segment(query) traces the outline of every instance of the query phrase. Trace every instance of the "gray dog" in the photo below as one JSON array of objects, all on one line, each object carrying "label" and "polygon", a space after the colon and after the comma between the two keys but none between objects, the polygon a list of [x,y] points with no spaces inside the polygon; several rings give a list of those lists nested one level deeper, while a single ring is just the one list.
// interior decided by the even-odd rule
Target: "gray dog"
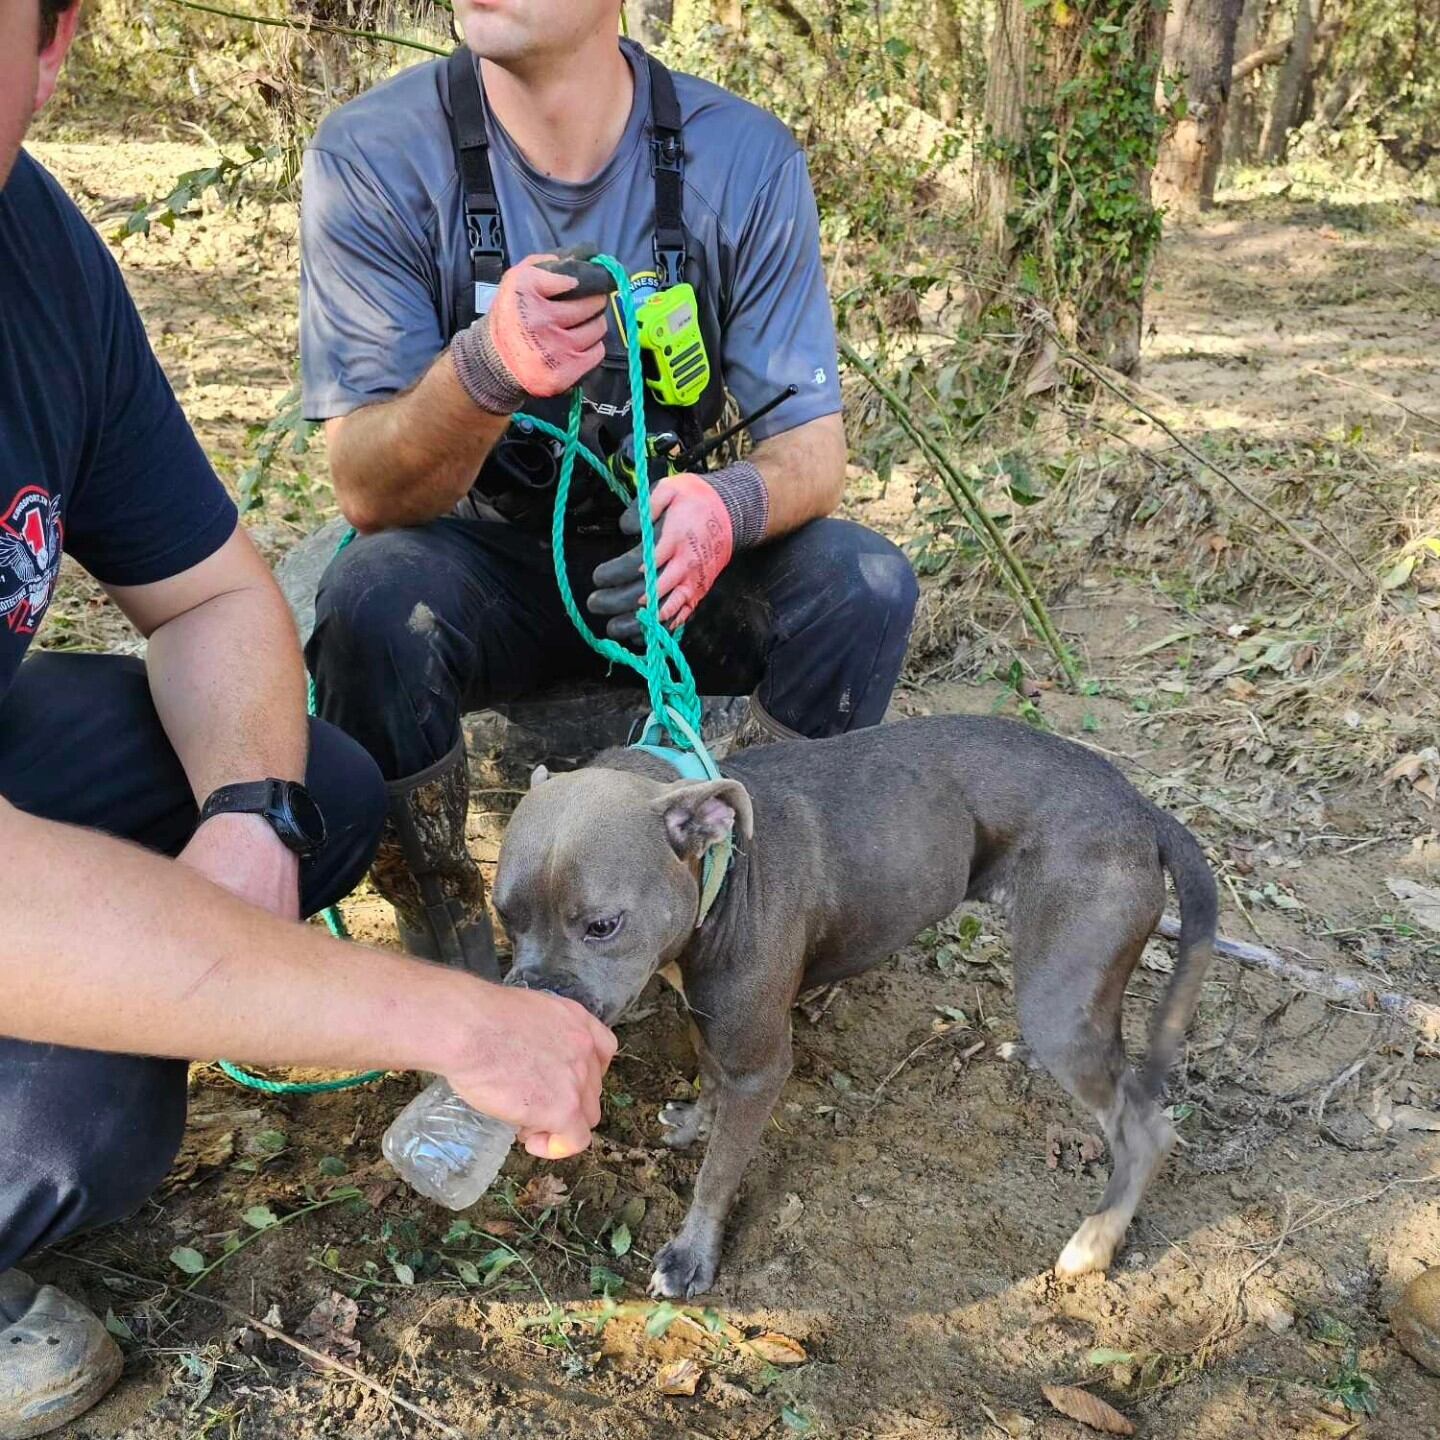
[{"label": "gray dog", "polygon": [[[667,1105],[660,1117],[672,1147],[710,1139],[682,1230],[656,1255],[652,1293],[684,1298],[710,1289],[717,1273],[724,1220],[792,1064],[790,1010],[798,992],[865,972],[971,898],[1001,902],[1008,911],[1019,1024],[1030,1052],[1104,1126],[1114,1168],[1099,1208],[1065,1245],[1055,1270],[1065,1276],[1108,1268],[1149,1180],[1175,1139],[1157,1101],[1198,997],[1216,931],[1216,889],[1201,849],[1188,829],[1143,798],[1111,765],[1075,744],[1002,719],[954,716],[910,720],[820,741],[789,741],[736,754],[720,781],[680,782],[664,760],[637,750],[610,750],[583,770],[551,777],[541,767],[511,821],[501,852],[494,902],[515,947],[511,982],[566,993],[612,1024],[632,1005],[656,970],[676,960],[698,1032],[702,1086],[698,1102]],[[1120,1030],[1122,992],[1165,903],[1164,867],[1174,880],[1183,916],[1173,980],[1154,1015],[1147,1065],[1139,1076],[1127,1065]],[[718,902],[697,927],[701,859],[733,833],[736,853]]]}]

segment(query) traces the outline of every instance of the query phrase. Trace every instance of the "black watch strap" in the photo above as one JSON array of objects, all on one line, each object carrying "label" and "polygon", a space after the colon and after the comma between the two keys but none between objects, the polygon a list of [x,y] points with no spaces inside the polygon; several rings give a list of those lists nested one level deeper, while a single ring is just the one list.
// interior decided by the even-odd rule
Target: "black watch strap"
[{"label": "black watch strap", "polygon": [[222,813],[255,814],[266,820],[286,846],[303,858],[311,855],[323,845],[326,837],[323,818],[306,790],[298,783],[270,778],[218,787],[205,801],[199,812],[200,824]]}]

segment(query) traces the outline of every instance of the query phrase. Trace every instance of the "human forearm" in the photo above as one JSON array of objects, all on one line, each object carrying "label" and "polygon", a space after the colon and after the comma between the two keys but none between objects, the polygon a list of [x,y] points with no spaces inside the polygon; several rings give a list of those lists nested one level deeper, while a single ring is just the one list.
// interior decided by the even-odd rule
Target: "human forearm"
[{"label": "human forearm", "polygon": [[282,595],[266,574],[252,585],[217,595],[161,626],[151,635],[147,655],[147,673],[156,710],[199,803],[219,786],[271,777],[297,781],[304,778],[307,749],[305,675],[292,618]]},{"label": "human forearm", "polygon": [[450,350],[442,353],[414,389],[327,423],[326,432],[337,502],[351,524],[363,533],[426,522],[448,512],[467,493],[491,449],[508,426],[508,416],[490,414],[478,408],[460,383]]},{"label": "human forearm", "polygon": [[505,272],[490,311],[459,333],[411,391],[326,424],[337,498],[346,517],[362,532],[424,523],[449,511],[466,494],[492,448],[527,395],[554,396],[569,390],[603,358],[606,296],[600,292],[566,299],[578,287],[576,277],[541,266],[555,257],[529,256]]},{"label": "human forearm", "polygon": [[808,521],[828,515],[837,507],[843,491],[846,463],[846,445],[842,417],[837,414],[820,418],[759,442],[747,458],[759,470],[768,491],[768,518],[763,538],[772,539],[792,531]]},{"label": "human forearm", "polygon": [[577,1106],[598,1117],[598,1082],[614,1046],[607,1033],[569,1001],[490,985],[457,971],[331,939],[316,928],[288,924],[235,898],[181,866],[105,836],[36,819],[0,803],[0,845],[47,879],[0,935],[0,1032],[21,1039],[103,1050],[191,1058],[221,1055],[256,1064],[432,1070],[448,1075],[467,1098],[530,1133],[562,1132],[583,1145]]},{"label": "human forearm", "polygon": [[52,824],[7,809],[2,822],[6,847],[46,873],[48,883],[0,941],[0,988],[6,996],[0,1029],[18,1038],[115,1051],[200,1059],[226,1053],[252,1062],[439,1067],[448,1039],[427,1031],[443,1012],[435,992],[447,972],[331,940],[319,930],[286,923],[235,898],[185,868],[99,834]]}]

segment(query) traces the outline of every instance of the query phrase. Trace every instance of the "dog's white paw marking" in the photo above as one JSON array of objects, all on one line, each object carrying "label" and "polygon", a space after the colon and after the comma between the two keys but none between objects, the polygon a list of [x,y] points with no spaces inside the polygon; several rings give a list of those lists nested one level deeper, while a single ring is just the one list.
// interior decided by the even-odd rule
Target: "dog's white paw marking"
[{"label": "dog's white paw marking", "polygon": [[1055,1272],[1059,1278],[1071,1278],[1088,1273],[1107,1270],[1113,1258],[1120,1239],[1112,1222],[1105,1215],[1092,1215],[1086,1219],[1065,1246],[1055,1264]]},{"label": "dog's white paw marking", "polygon": [[659,1122],[665,1132],[662,1136],[662,1143],[671,1148],[682,1149],[694,1144],[708,1134],[709,1127],[708,1118],[699,1104],[692,1102],[672,1101],[665,1104],[659,1113]]}]

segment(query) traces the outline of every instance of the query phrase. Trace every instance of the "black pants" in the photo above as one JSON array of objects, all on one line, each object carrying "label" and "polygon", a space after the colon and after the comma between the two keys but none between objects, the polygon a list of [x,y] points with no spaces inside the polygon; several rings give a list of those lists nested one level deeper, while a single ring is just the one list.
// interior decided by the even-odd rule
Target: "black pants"
[{"label": "black pants", "polygon": [[[461,714],[536,691],[561,680],[603,676],[607,665],[578,636],[560,604],[548,543],[504,523],[446,517],[422,527],[388,531],[357,539],[333,560],[318,589],[315,630],[306,653],[316,681],[319,714],[361,742],[391,781],[415,774],[444,757],[458,740]],[[761,704],[781,724],[807,737],[829,736],[881,721],[901,669],[918,591],[913,571],[903,554],[885,538],[851,522],[826,518],[735,557],[685,629],[683,648],[704,693],[757,693]],[[566,545],[572,588],[583,611],[594,567],[633,542],[617,535],[613,541],[581,540]],[[628,670],[615,678],[637,683]]]},{"label": "black pants", "polygon": [[[185,1119],[187,1066],[181,1061],[114,1055],[0,1038],[0,1271],[77,1231],[121,1218],[134,1210],[161,1182],[178,1148]],[[190,839],[197,813],[185,775],[155,714],[142,662],[123,657],[50,653],[27,659],[0,705],[0,793],[17,808],[32,814],[108,832],[172,856]],[[330,726],[312,722],[307,784],[322,808],[330,835],[321,852],[301,866],[302,906],[308,915],[344,896],[364,872],[377,844],[384,808],[384,789],[373,763],[358,746]],[[45,884],[45,876],[26,873],[21,857],[8,857],[8,908],[12,916],[24,908],[26,887]]]}]

